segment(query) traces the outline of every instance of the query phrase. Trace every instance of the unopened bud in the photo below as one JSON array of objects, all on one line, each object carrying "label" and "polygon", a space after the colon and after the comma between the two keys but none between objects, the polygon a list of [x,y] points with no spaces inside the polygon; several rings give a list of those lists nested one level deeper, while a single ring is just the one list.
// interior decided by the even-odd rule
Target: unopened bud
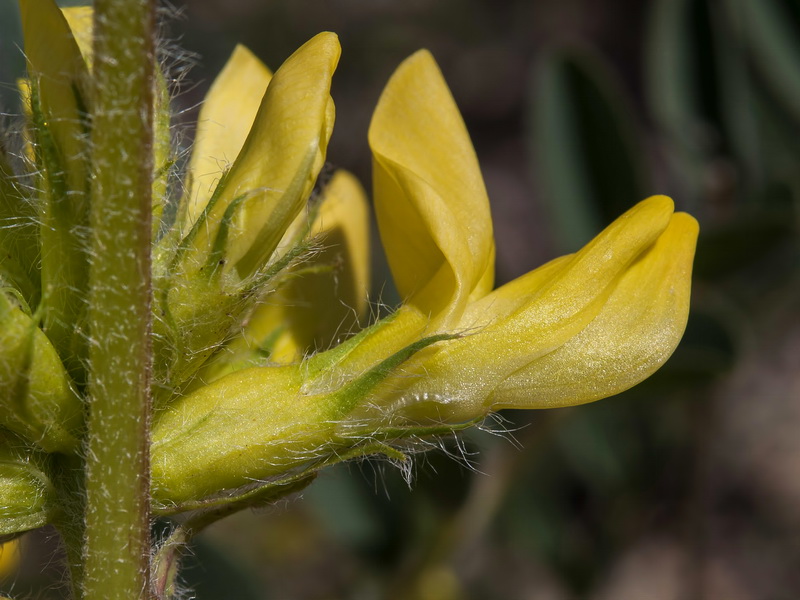
[{"label": "unopened bud", "polygon": [[50,452],[72,452],[79,446],[78,436],[82,425],[83,414],[81,402],[70,386],[68,376],[55,349],[33,319],[22,311],[5,293],[0,293],[0,424]]}]

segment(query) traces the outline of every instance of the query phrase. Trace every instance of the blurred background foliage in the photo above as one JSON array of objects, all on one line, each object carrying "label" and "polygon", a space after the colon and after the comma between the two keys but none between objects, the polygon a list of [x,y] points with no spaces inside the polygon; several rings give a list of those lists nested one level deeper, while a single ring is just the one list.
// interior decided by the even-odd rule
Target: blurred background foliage
[{"label": "blurred background foliage", "polygon": [[[516,599],[571,600],[791,599],[800,597],[800,284],[797,235],[800,192],[800,4],[795,0],[189,0],[166,11],[167,62],[176,81],[177,143],[188,145],[199,101],[236,42],[244,43],[273,68],[314,33],[327,28],[340,34],[344,54],[332,88],[338,115],[328,160],[370,182],[366,129],[379,92],[397,63],[421,46],[433,50],[472,133],[492,202],[498,249],[498,283],[502,283],[561,253],[576,250],[619,213],[649,194],[666,193],[701,222],[692,314],[685,339],[671,361],[651,380],[620,396],[584,407],[550,412],[505,412],[500,420],[416,458],[411,487],[390,464],[371,462],[345,465],[326,472],[297,500],[227,519],[203,533],[186,565],[185,581],[199,599],[355,600],[376,598],[418,600]],[[23,538],[23,560],[4,580],[5,591],[57,598],[63,590],[51,532],[42,531]],[[14,128],[19,110],[12,84],[23,67],[15,0],[0,0],[0,97],[6,127]],[[376,256],[375,298],[396,302],[382,260]]]}]

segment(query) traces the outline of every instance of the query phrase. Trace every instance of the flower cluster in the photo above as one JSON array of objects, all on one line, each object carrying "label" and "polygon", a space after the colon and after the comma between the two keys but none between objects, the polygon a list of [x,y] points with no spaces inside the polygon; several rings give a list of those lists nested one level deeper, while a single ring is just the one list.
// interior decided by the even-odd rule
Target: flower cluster
[{"label": "flower cluster", "polygon": [[[651,375],[671,354],[685,329],[697,224],[691,216],[673,212],[672,200],[657,195],[634,206],[576,254],[557,259],[494,290],[494,240],[487,196],[469,134],[432,55],[422,50],[403,62],[388,82],[372,118],[368,140],[373,153],[374,210],[394,281],[404,301],[394,313],[356,332],[366,313],[369,263],[367,200],[357,180],[342,170],[322,176],[335,113],[329,86],[341,52],[336,35],[322,32],[300,48],[273,74],[245,48],[237,48],[206,96],[178,201],[171,202],[165,176],[171,163],[168,99],[162,77],[153,96],[156,117],[152,266],[154,416],[151,447],[153,508],[162,514],[268,496],[334,462],[375,453],[400,458],[404,440],[446,433],[481,421],[491,411],[506,408],[547,408],[588,402],[623,391]],[[0,154],[0,426],[0,533],[12,533],[47,523],[55,501],[45,465],[52,454],[80,454],[87,375],[84,357],[92,336],[84,327],[87,252],[83,236],[88,222],[87,117],[92,102],[84,84],[92,68],[90,8],[57,9],[53,3],[21,3],[30,77],[22,85],[29,122],[19,161]]]}]

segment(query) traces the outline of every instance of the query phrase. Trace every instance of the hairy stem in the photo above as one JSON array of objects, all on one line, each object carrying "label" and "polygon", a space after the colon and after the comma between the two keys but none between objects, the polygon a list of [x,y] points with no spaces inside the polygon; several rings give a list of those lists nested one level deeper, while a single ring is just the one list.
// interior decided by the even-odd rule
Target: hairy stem
[{"label": "hairy stem", "polygon": [[151,294],[150,268],[153,72],[153,7],[150,0],[95,0],[92,144],[91,248],[89,311],[90,350],[89,419],[88,427],[83,600],[127,600],[149,597],[149,428],[151,352],[150,334]]}]

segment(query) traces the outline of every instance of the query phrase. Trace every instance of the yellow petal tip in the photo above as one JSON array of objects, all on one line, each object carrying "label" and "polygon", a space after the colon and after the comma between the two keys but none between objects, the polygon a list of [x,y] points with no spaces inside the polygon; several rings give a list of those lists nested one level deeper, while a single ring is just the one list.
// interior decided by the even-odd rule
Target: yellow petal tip
[{"label": "yellow petal tip", "polygon": [[693,233],[696,237],[699,233],[699,222],[691,215],[684,212],[677,212],[672,216],[673,221],[680,224],[682,228],[684,228],[687,233]]},{"label": "yellow petal tip", "polygon": [[665,195],[655,195],[649,197],[641,202],[639,205],[659,214],[670,214],[674,212],[674,201],[669,197]]},{"label": "yellow petal tip", "polygon": [[321,53],[330,54],[333,59],[337,61],[341,53],[341,47],[339,41],[338,35],[332,32],[325,31],[317,34],[307,42],[304,46],[318,46],[317,51]]}]

